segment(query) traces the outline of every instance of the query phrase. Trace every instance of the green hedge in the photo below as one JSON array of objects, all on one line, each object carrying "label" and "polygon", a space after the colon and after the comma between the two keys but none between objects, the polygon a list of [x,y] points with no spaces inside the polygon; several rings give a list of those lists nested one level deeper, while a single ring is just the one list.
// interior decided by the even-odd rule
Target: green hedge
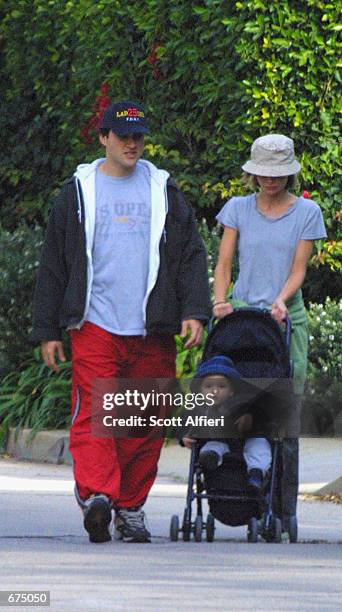
[{"label": "green hedge", "polygon": [[37,348],[20,372],[16,371],[9,374],[3,380],[0,393],[0,438],[10,426],[18,429],[31,427],[33,435],[43,429],[62,429],[68,427],[71,421],[70,412],[71,374],[70,361],[60,365],[60,371],[58,375],[46,367],[42,361],[39,348]]},{"label": "green hedge", "polygon": [[333,301],[328,298],[324,304],[310,304],[308,311],[309,331],[309,362],[307,388],[303,413],[303,421],[304,431],[329,434],[334,432],[334,422],[338,414],[342,414],[342,356],[341,352],[342,340],[342,300]]},{"label": "green hedge", "polygon": [[39,227],[30,228],[25,224],[21,224],[13,233],[0,228],[0,301],[1,305],[0,314],[0,374],[19,369],[32,353],[32,347],[28,341],[28,337],[32,322],[32,311],[33,293],[36,273],[39,263],[39,256],[43,240],[43,230]]},{"label": "green hedge", "polygon": [[8,0],[2,6],[0,33],[3,53],[2,68],[6,76],[0,88],[3,103],[0,125],[6,132],[6,146],[0,152],[3,184],[1,218],[5,227],[14,227],[23,216],[28,222],[44,220],[54,190],[78,163],[100,153],[95,139],[91,145],[85,131],[96,109],[94,105],[103,84],[108,82],[110,98],[136,98],[145,102],[151,116],[152,132],[148,156],[174,173],[194,206],[210,219],[227,195],[240,189],[235,180],[253,139],[264,132],[279,131],[294,137],[303,164],[302,183],[322,205],[331,238],[336,238],[336,214],[340,189],[338,143],[338,94],[340,86],[338,4],[317,0],[268,2],[260,0],[240,2],[205,1],[189,2],[154,0],[127,2],[116,0],[28,0]]}]

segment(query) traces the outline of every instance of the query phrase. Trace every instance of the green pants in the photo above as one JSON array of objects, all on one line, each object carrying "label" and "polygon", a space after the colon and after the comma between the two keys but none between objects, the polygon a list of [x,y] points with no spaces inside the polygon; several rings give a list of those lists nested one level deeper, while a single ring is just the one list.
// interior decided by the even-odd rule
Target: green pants
[{"label": "green pants", "polygon": [[[295,402],[295,416],[296,424],[299,432],[300,418],[301,396],[304,390],[306,376],[308,356],[308,323],[301,290],[299,290],[287,304],[292,324],[292,329],[290,349],[290,355],[294,368],[294,391],[296,395]],[[286,438],[282,440],[281,450],[282,462],[282,474],[279,497],[280,506],[277,510],[277,514],[282,518],[283,526],[283,530],[287,531],[290,516],[295,515],[296,511],[298,491],[298,479],[299,475],[298,468],[298,436],[290,438]],[[249,306],[244,302],[231,299],[230,302],[234,308]]]}]

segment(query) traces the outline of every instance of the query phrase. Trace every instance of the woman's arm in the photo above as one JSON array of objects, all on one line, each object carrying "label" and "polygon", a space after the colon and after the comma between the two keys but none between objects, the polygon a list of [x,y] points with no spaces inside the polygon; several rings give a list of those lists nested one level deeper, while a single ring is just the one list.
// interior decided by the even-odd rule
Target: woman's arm
[{"label": "woman's arm", "polygon": [[236,229],[225,227],[223,236],[221,241],[218,262],[215,269],[214,286],[214,293],[215,297],[213,311],[216,318],[221,318],[232,312],[232,306],[226,302],[226,297],[227,291],[231,282],[232,268],[233,260],[237,242],[238,232]]},{"label": "woman's arm", "polygon": [[313,240],[300,240],[295,254],[293,264],[288,279],[273,303],[271,313],[275,320],[279,323],[284,319],[287,313],[286,301],[291,298],[302,285],[304,281],[308,262],[312,252],[313,244]]}]

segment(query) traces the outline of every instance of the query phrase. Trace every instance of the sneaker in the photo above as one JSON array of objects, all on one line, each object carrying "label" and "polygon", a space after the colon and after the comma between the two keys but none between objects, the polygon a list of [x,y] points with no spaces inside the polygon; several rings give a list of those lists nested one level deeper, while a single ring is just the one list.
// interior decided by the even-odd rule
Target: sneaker
[{"label": "sneaker", "polygon": [[114,540],[123,540],[122,527],[123,522],[118,513],[118,510],[115,510],[115,514],[113,524],[114,528],[114,532],[113,534]]},{"label": "sneaker", "polygon": [[248,473],[247,490],[250,495],[257,496],[260,494],[264,483],[264,479],[262,470],[256,468],[252,468]]},{"label": "sneaker", "polygon": [[217,469],[218,467],[218,462],[219,458],[218,454],[214,451],[210,450],[201,452],[200,453],[199,457],[200,463],[205,470],[209,471],[213,471]]},{"label": "sneaker", "polygon": [[93,543],[103,543],[111,540],[111,536],[109,530],[109,526],[112,518],[111,511],[111,506],[108,498],[104,495],[99,494],[91,497],[85,502],[84,517],[84,527],[89,534],[89,541]]},{"label": "sneaker", "polygon": [[125,542],[146,543],[151,542],[151,535],[145,524],[145,513],[139,508],[137,509],[123,508],[117,510],[114,523],[115,527],[116,539],[121,539]]}]

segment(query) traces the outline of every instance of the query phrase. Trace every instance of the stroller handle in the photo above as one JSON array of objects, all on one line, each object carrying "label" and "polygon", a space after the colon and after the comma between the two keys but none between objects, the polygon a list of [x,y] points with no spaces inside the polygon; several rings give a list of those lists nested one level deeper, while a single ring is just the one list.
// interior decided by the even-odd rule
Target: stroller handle
[{"label": "stroller handle", "polygon": [[[292,322],[290,316],[286,315],[283,321],[285,325],[284,337],[285,343],[287,348],[290,349],[291,340],[292,326]],[[243,311],[248,311],[261,312],[269,314],[271,312],[267,309],[263,309],[255,307],[251,307],[245,306],[247,307],[239,307],[234,309],[234,312]],[[213,328],[216,317],[211,317],[208,323],[208,334],[210,334]]]}]

